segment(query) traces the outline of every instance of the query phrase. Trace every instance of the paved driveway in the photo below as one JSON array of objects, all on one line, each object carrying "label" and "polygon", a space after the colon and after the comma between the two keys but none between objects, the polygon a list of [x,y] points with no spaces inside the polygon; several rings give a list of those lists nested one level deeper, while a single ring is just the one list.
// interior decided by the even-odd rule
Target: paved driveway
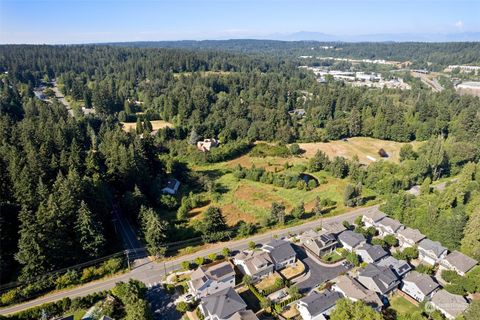
[{"label": "paved driveway", "polygon": [[307,273],[305,277],[299,279],[297,285],[301,293],[307,293],[317,287],[321,284],[333,279],[342,274],[347,272],[350,269],[342,265],[332,266],[324,266],[317,263],[314,258],[308,256],[303,248],[295,245],[295,249],[299,258],[305,264]]}]

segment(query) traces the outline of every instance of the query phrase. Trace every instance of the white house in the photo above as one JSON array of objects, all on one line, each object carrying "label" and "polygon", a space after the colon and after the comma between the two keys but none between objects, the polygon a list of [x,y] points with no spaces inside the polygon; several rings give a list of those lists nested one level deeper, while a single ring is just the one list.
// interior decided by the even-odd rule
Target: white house
[{"label": "white house", "polygon": [[272,274],[274,269],[274,265],[270,256],[267,252],[261,251],[243,251],[233,257],[233,262],[239,269],[243,274],[251,277],[255,281]]},{"label": "white house", "polygon": [[445,258],[448,252],[447,248],[443,247],[439,242],[435,241],[425,238],[418,244],[419,259],[424,262],[430,265],[434,265],[440,261],[441,259]]},{"label": "white house", "polygon": [[205,152],[210,151],[212,147],[213,148],[218,147],[218,146],[220,142],[217,140],[213,138],[209,139],[205,139],[202,141],[198,141],[197,143],[197,147],[200,151]]},{"label": "white house", "polygon": [[192,272],[190,281],[187,283],[191,292],[195,297],[200,298],[210,295],[228,288],[233,288],[235,285],[235,272],[232,265],[228,262],[223,262],[207,268],[202,266]]},{"label": "white house", "polygon": [[296,262],[296,253],[291,244],[287,241],[283,240],[275,239],[264,245],[263,244],[262,251],[268,252],[274,264],[275,270],[279,270],[284,268],[288,266],[294,265]]},{"label": "white house", "polygon": [[388,217],[385,217],[377,222],[376,223],[376,227],[379,233],[382,237],[388,235],[395,235],[397,231],[402,229],[405,227],[398,221]]},{"label": "white house", "polygon": [[326,320],[328,316],[334,308],[337,300],[343,298],[342,294],[338,292],[332,291],[326,291],[322,293],[318,293],[317,291],[312,291],[309,295],[303,298],[297,302],[297,308],[303,320]]},{"label": "white house", "polygon": [[386,214],[382,212],[377,208],[373,208],[363,215],[362,220],[367,228],[373,226],[373,227],[377,227],[377,223],[381,220],[386,217]]},{"label": "white house", "polygon": [[378,261],[387,256],[388,256],[388,254],[381,246],[377,245],[371,245],[367,243],[362,246],[357,248],[355,251],[361,258],[363,262],[369,263],[373,263]]},{"label": "white house", "polygon": [[443,289],[436,292],[433,296],[431,300],[431,306],[438,310],[448,319],[452,320],[456,318],[461,314],[468,308],[469,304],[463,296],[459,295],[452,294]]},{"label": "white house", "polygon": [[408,273],[402,281],[401,290],[416,300],[420,302],[426,300],[430,300],[433,295],[440,287],[439,285],[431,276],[414,271]]},{"label": "white house", "polygon": [[338,240],[342,246],[346,249],[350,251],[357,249],[357,248],[366,244],[366,239],[362,234],[349,230],[343,232],[338,236]]},{"label": "white house", "polygon": [[419,230],[407,227],[405,228],[397,231],[397,238],[399,241],[399,245],[404,248],[417,246],[419,242],[426,238],[426,236],[422,234]]},{"label": "white house", "polygon": [[464,254],[457,251],[454,251],[441,260],[440,261],[440,269],[452,270],[463,276],[470,270],[477,265],[477,261],[474,259]]},{"label": "white house", "polygon": [[366,288],[355,279],[347,275],[343,275],[337,278],[337,282],[332,286],[332,290],[339,292],[344,296],[355,302],[356,301],[361,300],[374,309],[378,312],[382,309],[383,303],[378,293],[374,291],[370,290]]},{"label": "white house", "polygon": [[202,298],[199,308],[206,320],[257,320],[256,315],[251,310],[247,310],[247,305],[233,288],[227,288],[220,291]]}]

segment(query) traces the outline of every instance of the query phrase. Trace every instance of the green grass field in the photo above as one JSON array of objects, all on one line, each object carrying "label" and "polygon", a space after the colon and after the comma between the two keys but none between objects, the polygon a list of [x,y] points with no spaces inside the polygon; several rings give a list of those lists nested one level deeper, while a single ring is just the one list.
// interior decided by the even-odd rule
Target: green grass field
[{"label": "green grass field", "polygon": [[403,297],[399,295],[396,295],[389,299],[390,303],[390,308],[394,310],[400,315],[413,314],[413,313],[421,311],[421,309],[413,304]]}]

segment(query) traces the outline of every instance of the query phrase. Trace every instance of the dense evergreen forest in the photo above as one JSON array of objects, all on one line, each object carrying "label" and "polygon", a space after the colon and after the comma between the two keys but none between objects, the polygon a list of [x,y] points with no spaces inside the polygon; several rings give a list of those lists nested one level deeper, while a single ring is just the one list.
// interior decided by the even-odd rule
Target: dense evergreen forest
[{"label": "dense evergreen forest", "polygon": [[[125,45],[31,46],[0,46],[0,165],[1,281],[28,280],[50,271],[111,253],[118,249],[111,243],[118,243],[111,221],[111,206],[118,201],[132,220],[137,222],[149,245],[178,240],[189,233],[183,224],[162,215],[162,210],[180,207],[180,199],[160,195],[160,190],[170,174],[201,190],[212,188],[206,178],[188,170],[183,162],[220,161],[244,152],[252,141],[263,140],[281,143],[324,141],[356,136],[365,136],[398,141],[428,140],[419,153],[404,149],[401,164],[378,162],[366,168],[355,162],[338,160],[342,178],[347,177],[390,197],[386,210],[396,217],[417,227],[434,239],[443,240],[452,249],[460,248],[479,259],[480,255],[478,240],[471,239],[478,225],[479,177],[478,161],[480,157],[480,99],[469,96],[459,96],[452,89],[435,94],[418,85],[407,91],[348,87],[341,83],[318,84],[312,74],[300,69],[295,57],[283,53],[291,50],[300,52],[311,43],[255,42],[232,41],[223,43],[209,42],[150,43]],[[479,44],[335,44],[343,48],[338,55],[402,60],[433,61],[438,64],[479,62]],[[95,109],[97,115],[71,116],[59,101],[45,102],[34,97],[34,88],[43,84],[48,87],[54,78],[63,93],[82,106]],[[447,188],[448,198],[427,189],[430,182],[461,173],[462,188]],[[218,137],[223,147],[208,155],[197,152],[188,143],[199,138]],[[162,129],[152,136],[150,120],[162,119],[173,123],[175,127]],[[422,183],[426,184],[424,195],[417,199],[400,191]],[[137,122],[137,131],[128,133],[121,129],[121,121]],[[305,117],[292,116],[289,111],[305,108]],[[313,170],[326,169],[320,154]],[[439,229],[429,228],[432,221],[438,222]],[[455,231],[441,228],[456,225]],[[158,46],[182,47],[178,48],[150,48]],[[243,54],[240,46],[252,54]]]}]

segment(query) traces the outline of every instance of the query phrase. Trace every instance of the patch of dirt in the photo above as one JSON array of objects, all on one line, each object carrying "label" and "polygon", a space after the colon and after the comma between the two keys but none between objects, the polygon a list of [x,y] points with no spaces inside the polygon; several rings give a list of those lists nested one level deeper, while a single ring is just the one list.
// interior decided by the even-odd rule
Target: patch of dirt
[{"label": "patch of dirt", "polygon": [[234,204],[229,204],[222,207],[221,208],[226,220],[227,224],[227,225],[232,226],[236,225],[238,222],[243,221],[247,223],[255,223],[257,222],[256,218],[252,215],[246,213],[237,208]]},{"label": "patch of dirt", "polygon": [[[173,126],[173,124],[163,120],[153,120],[149,122],[151,122],[153,130],[163,129],[164,128],[168,127],[172,128]],[[123,128],[124,131],[128,132],[131,130],[135,130],[136,128],[136,122],[130,123],[122,122]]]},{"label": "patch of dirt", "polygon": [[269,194],[267,190],[266,190],[243,184],[238,187],[238,188],[235,192],[234,197],[237,199],[244,200],[254,204],[256,206],[262,207],[268,209],[271,207],[272,202],[282,202],[288,209],[289,204],[284,201],[280,197]]}]

